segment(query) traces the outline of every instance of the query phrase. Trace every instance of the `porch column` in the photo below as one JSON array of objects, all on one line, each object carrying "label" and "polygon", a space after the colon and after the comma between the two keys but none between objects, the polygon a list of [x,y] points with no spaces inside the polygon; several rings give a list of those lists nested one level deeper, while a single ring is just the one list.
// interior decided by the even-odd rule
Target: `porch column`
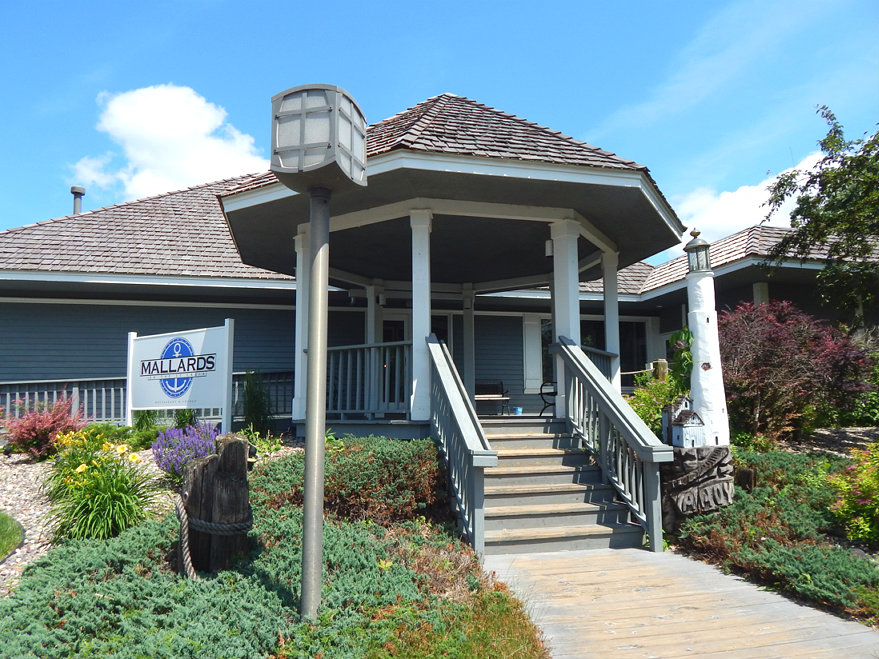
[{"label": "porch column", "polygon": [[465,389],[470,399],[474,401],[475,391],[475,331],[474,308],[475,294],[471,284],[465,284],[462,290],[463,324],[463,353],[462,378]]},{"label": "porch column", "polygon": [[295,240],[296,262],[296,288],[295,311],[294,350],[294,383],[292,407],[292,420],[305,420],[307,381],[307,339],[309,292],[310,275],[309,277],[310,250],[307,224],[301,224]]},{"label": "porch column", "polygon": [[410,210],[410,224],[412,232],[412,389],[410,401],[410,419],[414,421],[426,421],[430,419],[430,378],[431,370],[429,353],[426,341],[431,329],[430,237],[432,214],[429,209]]},{"label": "porch column", "polygon": [[764,281],[762,282],[756,282],[752,283],[753,299],[754,306],[764,304],[769,302],[769,283]]},{"label": "porch column", "polygon": [[[378,299],[383,291],[383,287],[374,283],[365,287],[367,300],[367,308],[365,322],[365,342],[370,345],[382,342],[383,337],[382,329],[383,325],[382,314],[383,309]],[[380,399],[381,377],[381,359],[380,348],[374,347],[369,349],[366,399],[369,418],[375,418],[384,415],[378,412]]]},{"label": "porch column", "polygon": [[610,375],[610,380],[616,389],[621,390],[619,317],[618,292],[618,271],[619,257],[617,252],[605,251],[602,254],[605,340],[605,347],[606,351],[616,354],[616,358],[611,358]]},{"label": "porch column", "polygon": [[[579,262],[578,251],[579,225],[571,220],[556,221],[550,225],[550,233],[553,243],[553,277],[552,290],[553,326],[553,339],[557,342],[559,336],[566,336],[579,346],[581,340],[579,302]],[[562,375],[565,371],[561,356],[556,356],[557,391],[556,404],[557,415],[562,417],[566,413],[568,382]]]}]

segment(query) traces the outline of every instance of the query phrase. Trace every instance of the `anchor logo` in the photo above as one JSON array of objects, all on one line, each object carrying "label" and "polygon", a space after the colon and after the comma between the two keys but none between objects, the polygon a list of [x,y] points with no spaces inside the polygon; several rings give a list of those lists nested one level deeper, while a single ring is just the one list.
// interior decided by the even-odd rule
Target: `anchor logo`
[{"label": "anchor logo", "polygon": [[[167,343],[162,352],[161,359],[179,359],[194,356],[194,351],[192,345],[185,338],[179,337],[173,339]],[[193,381],[193,377],[173,377],[160,380],[160,384],[165,394],[172,398],[181,398],[190,388]]]}]

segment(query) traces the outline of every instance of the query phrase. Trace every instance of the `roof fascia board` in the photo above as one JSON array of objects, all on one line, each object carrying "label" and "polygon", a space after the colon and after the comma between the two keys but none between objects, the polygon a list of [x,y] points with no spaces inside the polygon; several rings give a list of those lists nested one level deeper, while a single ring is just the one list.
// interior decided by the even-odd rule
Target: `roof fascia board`
[{"label": "roof fascia board", "polygon": [[212,288],[247,289],[251,288],[283,290],[296,290],[295,280],[259,279],[244,278],[240,279],[208,277],[175,277],[152,275],[131,275],[73,272],[13,271],[0,271],[0,281],[22,281],[60,283],[115,284],[129,284],[154,286],[182,286]]},{"label": "roof fascia board", "polygon": [[[173,308],[239,309],[262,310],[276,310],[295,311],[295,305],[291,304],[226,303],[218,302],[199,302],[129,300],[115,300],[80,298],[44,298],[4,297],[0,296],[0,303],[33,304],[51,304],[107,306]],[[339,310],[350,310],[350,308],[338,307]]]},{"label": "roof fascia board", "polygon": [[[713,268],[715,277],[726,275],[753,266],[759,266],[767,262],[765,257],[749,257]],[[686,287],[686,281],[683,277],[660,287],[646,292],[641,293],[639,297],[641,301],[646,301]],[[785,260],[776,267],[816,271],[824,269],[824,263],[812,261]]]}]

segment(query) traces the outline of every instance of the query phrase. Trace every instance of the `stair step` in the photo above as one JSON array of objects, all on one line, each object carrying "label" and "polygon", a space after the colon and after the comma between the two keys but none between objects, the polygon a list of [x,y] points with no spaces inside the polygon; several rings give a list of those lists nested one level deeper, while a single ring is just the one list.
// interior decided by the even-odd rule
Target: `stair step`
[{"label": "stair step", "polygon": [[599,483],[579,483],[570,482],[550,484],[528,484],[508,483],[496,484],[486,483],[484,490],[486,511],[496,506],[524,505],[551,503],[588,503],[605,502],[613,500],[615,493],[614,488],[610,485]]},{"label": "stair step", "polygon": [[546,551],[629,547],[640,547],[643,541],[643,531],[639,525],[607,523],[603,524],[517,529],[491,530],[485,532],[485,553],[490,554],[517,553]]},{"label": "stair step", "polygon": [[581,501],[575,502],[548,503],[519,505],[502,505],[485,508],[485,530],[540,528],[552,526],[564,526],[606,523],[619,523],[627,521],[628,510],[623,504],[612,502],[586,503]]},{"label": "stair step", "polygon": [[493,449],[500,450],[506,448],[554,448],[563,449],[568,448],[575,449],[579,447],[579,441],[570,434],[566,433],[518,433],[514,434],[486,434],[486,438]]},{"label": "stair step", "polygon": [[521,465],[525,466],[529,465],[534,466],[542,465],[583,466],[591,463],[592,458],[590,454],[578,448],[533,447],[511,448],[505,446],[496,448],[498,452],[499,465],[504,467]]},{"label": "stair step", "polygon": [[592,483],[600,481],[601,475],[598,467],[591,465],[572,465],[551,464],[547,465],[522,465],[489,467],[485,469],[486,484],[501,481],[514,481],[521,485],[555,484],[568,483]]}]

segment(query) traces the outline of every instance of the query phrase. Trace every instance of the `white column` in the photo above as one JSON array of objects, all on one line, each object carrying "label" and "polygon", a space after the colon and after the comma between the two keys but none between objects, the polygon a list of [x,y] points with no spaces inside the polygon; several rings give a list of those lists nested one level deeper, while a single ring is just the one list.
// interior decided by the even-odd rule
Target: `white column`
[{"label": "white column", "polygon": [[553,284],[552,293],[553,297],[554,321],[553,331],[555,340],[560,336],[566,336],[579,345],[581,337],[580,330],[579,287],[579,262],[577,241],[579,237],[579,225],[570,219],[551,223],[550,227],[553,244]]},{"label": "white column", "polygon": [[412,232],[412,390],[410,401],[410,419],[414,421],[426,421],[430,419],[430,358],[426,340],[431,328],[430,236],[432,221],[432,212],[426,209],[410,210],[410,224]]},{"label": "white column", "polygon": [[474,308],[475,294],[471,284],[465,284],[462,291],[463,305],[463,353],[462,376],[464,387],[472,401],[475,395],[475,327]]},{"label": "white column", "polygon": [[307,223],[299,226],[299,232],[295,238],[296,264],[296,289],[295,312],[294,349],[294,394],[292,404],[292,420],[297,421],[305,420],[307,381],[307,341],[309,290],[309,276],[310,250]]},{"label": "white column", "polygon": [[764,304],[769,302],[769,286],[768,282],[755,282],[752,284],[753,300],[754,305]]},{"label": "white column", "polygon": [[[559,336],[565,336],[579,346],[581,341],[579,303],[579,260],[578,249],[579,227],[575,221],[563,220],[550,224],[550,233],[553,243],[553,280],[551,289],[553,314],[553,339],[557,342]],[[555,370],[557,382],[556,415],[563,418],[567,413],[568,390],[572,383],[571,379],[562,375],[566,372],[561,356],[556,356]]]},{"label": "white column", "polygon": [[618,290],[618,279],[617,275],[619,262],[618,253],[605,251],[602,256],[604,308],[605,346],[607,351],[618,355],[611,360],[610,380],[617,390],[621,389],[620,361],[619,357],[620,351]]},{"label": "white column", "polygon": [[703,420],[707,445],[729,445],[729,424],[721,365],[713,273],[704,271],[690,272],[686,277],[688,298],[691,310],[688,314],[688,324],[693,336],[693,343],[691,347],[693,366],[691,377],[691,397],[694,409]]}]

